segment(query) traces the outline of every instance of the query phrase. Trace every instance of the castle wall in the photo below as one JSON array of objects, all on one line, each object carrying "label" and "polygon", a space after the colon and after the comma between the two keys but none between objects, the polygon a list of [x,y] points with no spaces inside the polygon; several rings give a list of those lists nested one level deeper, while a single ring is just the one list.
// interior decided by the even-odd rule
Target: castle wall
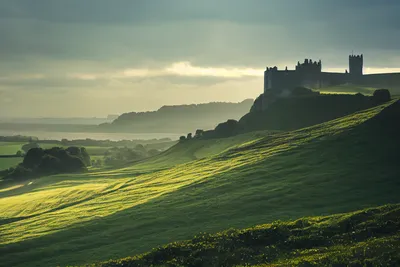
[{"label": "castle wall", "polygon": [[375,74],[363,75],[361,83],[366,86],[375,87],[383,87],[389,89],[393,88],[393,89],[397,88],[396,89],[400,88],[400,73],[385,73],[381,74]]},{"label": "castle wall", "polygon": [[302,74],[301,77],[301,81],[295,86],[301,86],[310,88],[315,89],[317,89],[321,87],[321,73],[309,73],[307,74]]},{"label": "castle wall", "polygon": [[264,92],[269,89],[277,89],[281,90],[284,89],[291,88],[299,84],[299,81],[298,76],[296,72],[292,70],[284,70],[280,71],[278,70],[274,70],[272,71],[266,72],[264,78]]},{"label": "castle wall", "polygon": [[321,87],[335,86],[336,85],[347,83],[349,80],[349,74],[343,73],[338,73],[322,72],[321,75]]}]

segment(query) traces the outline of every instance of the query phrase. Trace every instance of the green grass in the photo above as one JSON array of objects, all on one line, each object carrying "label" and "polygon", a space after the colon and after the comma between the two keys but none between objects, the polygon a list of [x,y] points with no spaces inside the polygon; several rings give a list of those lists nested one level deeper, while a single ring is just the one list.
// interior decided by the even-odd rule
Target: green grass
[{"label": "green grass", "polygon": [[21,150],[21,148],[24,143],[16,142],[0,142],[0,155],[14,155],[18,152],[17,151]]},{"label": "green grass", "polygon": [[345,93],[348,94],[352,94],[361,93],[365,95],[372,95],[373,93],[377,88],[363,86],[359,86],[351,84],[342,84],[344,85],[340,85],[327,87],[316,89],[322,93],[337,94],[341,94]]},{"label": "green grass", "polygon": [[15,167],[17,165],[22,162],[23,158],[21,157],[17,157],[15,158],[0,158],[0,171],[3,170],[7,169],[11,167]]},{"label": "green grass", "polygon": [[232,229],[215,234],[202,233],[187,241],[176,242],[154,249],[150,252],[132,257],[96,264],[96,266],[106,267],[127,266],[133,267],[146,266],[211,266],[305,266],[400,266],[400,204],[362,210],[354,212],[322,217],[306,217],[290,222],[277,221],[270,224],[259,225],[251,228],[239,230]]},{"label": "green grass", "polygon": [[400,202],[400,190],[398,155],[399,148],[398,133],[394,134],[385,128],[376,130],[375,119],[387,104],[339,119],[297,131],[271,134],[267,132],[240,136],[222,140],[191,140],[177,145],[160,155],[120,169],[92,171],[84,174],[51,176],[17,185],[10,189],[0,187],[0,262],[8,266],[19,266],[34,265],[47,266],[89,263],[130,256],[173,241],[188,239],[201,232],[216,232],[233,227],[243,228],[279,220],[297,219],[306,216],[318,216],[351,211],[374,206]]}]

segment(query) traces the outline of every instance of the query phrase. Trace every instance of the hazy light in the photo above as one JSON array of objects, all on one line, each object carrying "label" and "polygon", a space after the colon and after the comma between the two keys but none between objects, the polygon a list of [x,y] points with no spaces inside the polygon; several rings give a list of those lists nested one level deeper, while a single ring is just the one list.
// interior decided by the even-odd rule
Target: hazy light
[{"label": "hazy light", "polygon": [[[363,73],[366,74],[371,74],[388,73],[400,73],[400,68],[363,68]],[[325,72],[346,73],[345,72],[345,70],[349,68],[328,68],[323,70]]]},{"label": "hazy light", "polygon": [[46,78],[45,75],[41,74],[31,74],[27,73],[29,74],[16,74],[4,76],[0,76],[0,80],[38,80]]},{"label": "hazy light", "polygon": [[192,66],[190,62],[178,62],[173,64],[165,69],[166,73],[174,75],[183,76],[202,76],[217,77],[238,78],[246,76],[251,76],[255,77],[259,76],[263,76],[263,70],[258,69],[246,68],[222,68],[204,67],[200,67]]}]

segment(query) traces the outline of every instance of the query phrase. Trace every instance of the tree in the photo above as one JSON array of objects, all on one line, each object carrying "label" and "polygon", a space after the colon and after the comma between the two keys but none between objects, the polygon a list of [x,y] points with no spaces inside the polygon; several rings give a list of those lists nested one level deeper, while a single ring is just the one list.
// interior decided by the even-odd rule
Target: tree
[{"label": "tree", "polygon": [[34,168],[39,165],[41,161],[44,154],[44,150],[40,148],[32,148],[27,152],[22,164],[27,168]]},{"label": "tree", "polygon": [[80,154],[83,161],[86,165],[86,166],[90,166],[91,165],[91,161],[90,156],[87,151],[85,147],[81,147],[80,150]]},{"label": "tree", "polygon": [[179,140],[182,141],[186,140],[186,137],[184,136],[180,136]]},{"label": "tree", "polygon": [[23,155],[22,151],[20,150],[16,152],[16,156],[18,157],[22,157]]},{"label": "tree", "polygon": [[373,99],[378,103],[383,103],[391,100],[391,95],[389,91],[390,90],[384,89],[378,89],[374,91],[373,95]]},{"label": "tree", "polygon": [[187,136],[188,141],[190,139],[192,139],[192,133],[188,133]]},{"label": "tree", "polygon": [[204,130],[200,129],[197,129],[195,133],[195,137],[198,137],[196,138],[203,136]]}]

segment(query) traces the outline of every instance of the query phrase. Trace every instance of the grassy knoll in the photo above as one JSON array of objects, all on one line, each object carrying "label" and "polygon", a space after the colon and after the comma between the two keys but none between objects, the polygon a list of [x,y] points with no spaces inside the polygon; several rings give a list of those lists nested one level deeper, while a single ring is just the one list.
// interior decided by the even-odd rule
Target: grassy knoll
[{"label": "grassy knoll", "polygon": [[320,217],[306,217],[290,222],[283,222],[279,221],[241,230],[232,229],[215,234],[209,234],[201,233],[191,240],[171,243],[144,254],[118,260],[114,260],[90,266],[108,267],[125,266],[135,267],[144,266],[240,266],[339,266],[400,266],[400,204],[395,205],[389,205],[342,214]]},{"label": "grassy knoll", "polygon": [[333,121],[291,132],[257,134],[237,141],[215,141],[202,145],[200,140],[192,140],[179,144],[158,156],[121,169],[96,171],[83,174],[50,176],[35,180],[32,184],[16,185],[11,189],[0,188],[0,262],[8,266],[47,266],[89,263],[130,256],[170,242],[187,239],[201,232],[216,232],[233,227],[242,228],[279,220],[297,219],[306,216],[318,216],[346,212],[374,206],[400,202],[400,190],[398,153],[400,149],[398,120],[400,115],[400,103],[391,103],[353,114]]}]

